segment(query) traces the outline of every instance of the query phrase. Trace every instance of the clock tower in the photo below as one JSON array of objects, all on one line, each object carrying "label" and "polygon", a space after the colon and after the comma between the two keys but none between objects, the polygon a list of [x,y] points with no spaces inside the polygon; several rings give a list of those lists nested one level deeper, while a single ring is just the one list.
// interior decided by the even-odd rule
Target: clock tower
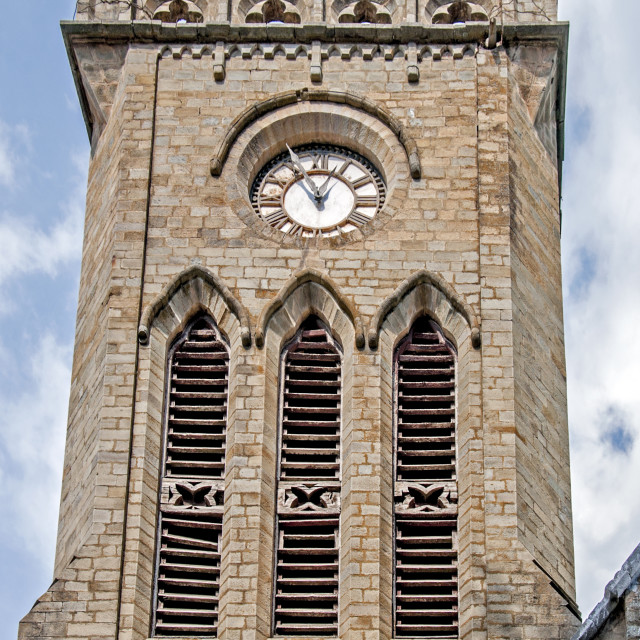
[{"label": "clock tower", "polygon": [[296,637],[350,640],[570,638],[580,621],[575,601],[560,259],[560,195],[568,25],[556,21],[556,0],[411,0],[78,0],[75,20],[61,25],[92,147],[70,408],[54,582],[20,623],[20,639],[142,640],[165,637],[252,640]]}]

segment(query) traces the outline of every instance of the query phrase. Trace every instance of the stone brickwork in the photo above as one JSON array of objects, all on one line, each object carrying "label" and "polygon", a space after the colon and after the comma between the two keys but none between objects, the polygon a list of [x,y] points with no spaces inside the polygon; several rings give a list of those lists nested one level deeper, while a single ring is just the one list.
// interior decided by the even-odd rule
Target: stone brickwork
[{"label": "stone brickwork", "polygon": [[[488,25],[451,27],[300,26],[252,27],[202,26],[124,24],[110,25],[67,23],[63,27],[80,87],[87,119],[94,137],[55,583],[20,624],[20,638],[146,639],[150,633],[168,346],[195,314],[206,309],[229,342],[230,359],[226,479],[221,561],[219,637],[230,640],[266,640],[271,634],[280,353],[310,312],[328,326],[343,350],[342,468],[339,637],[351,640],[385,640],[392,636],[393,496],[392,351],[419,315],[435,318],[457,349],[460,639],[569,638],[578,621],[566,606],[574,596],[560,277],[557,159],[537,137],[534,98],[521,96],[522,81],[513,47],[552,47],[562,59],[567,29],[560,24],[519,32],[517,26],[505,27],[503,45],[487,50]],[[292,145],[313,141],[349,145],[378,165],[388,183],[387,201],[375,221],[340,238],[305,240],[289,237],[255,217],[247,192],[260,165]],[[235,120],[253,111],[230,139],[228,154],[217,155]],[[559,99],[540,91],[539,104]],[[278,98],[299,91],[294,102]]]},{"label": "stone brickwork", "polygon": [[528,113],[516,87],[512,85],[510,95],[510,164],[513,321],[516,427],[516,465],[520,538],[531,553],[559,582],[560,586],[574,597],[571,505],[569,468],[558,464],[557,452],[569,449],[567,417],[563,409],[566,405],[566,372],[564,358],[561,267],[559,250],[560,238],[560,222],[557,215],[558,194],[552,166],[546,161],[547,153],[535,132],[530,129]]}]

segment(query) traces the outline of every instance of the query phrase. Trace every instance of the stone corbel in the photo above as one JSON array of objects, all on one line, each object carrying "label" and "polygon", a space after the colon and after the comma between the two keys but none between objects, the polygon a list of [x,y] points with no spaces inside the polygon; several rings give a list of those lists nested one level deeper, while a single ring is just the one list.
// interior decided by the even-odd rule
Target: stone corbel
[{"label": "stone corbel", "polygon": [[226,64],[225,49],[224,42],[217,42],[214,54],[214,64],[213,68],[214,74],[214,79],[217,81],[224,81],[226,74]]},{"label": "stone corbel", "polygon": [[407,72],[408,82],[415,83],[419,81],[420,75],[418,64],[418,57],[417,46],[415,42],[409,42],[406,53],[407,67]]},{"label": "stone corbel", "polygon": [[313,41],[311,50],[311,54],[310,77],[312,82],[322,82],[323,77],[322,70],[322,60],[321,41]]}]

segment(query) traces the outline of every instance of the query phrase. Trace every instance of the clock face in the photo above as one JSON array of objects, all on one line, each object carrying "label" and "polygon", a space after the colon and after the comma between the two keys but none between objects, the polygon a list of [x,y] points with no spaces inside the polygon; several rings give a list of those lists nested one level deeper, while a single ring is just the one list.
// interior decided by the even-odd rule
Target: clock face
[{"label": "clock face", "polygon": [[376,215],[384,202],[386,189],[383,179],[373,165],[359,154],[341,147],[317,144],[299,147],[281,154],[268,163],[258,174],[251,189],[251,202],[257,214],[270,225],[288,234],[304,237],[329,237],[347,233],[370,222]]}]

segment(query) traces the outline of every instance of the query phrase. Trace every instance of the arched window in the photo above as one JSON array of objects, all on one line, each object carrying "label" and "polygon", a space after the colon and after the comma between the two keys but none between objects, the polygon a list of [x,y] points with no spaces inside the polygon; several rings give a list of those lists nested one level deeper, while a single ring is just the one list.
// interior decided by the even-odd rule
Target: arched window
[{"label": "arched window", "polygon": [[153,628],[156,636],[215,636],[217,631],[218,595],[220,572],[220,543],[222,528],[227,417],[229,356],[227,345],[210,317],[203,315],[193,320],[177,340],[170,352],[166,400],[166,424],[157,549],[154,618]]},{"label": "arched window", "polygon": [[395,507],[395,582],[394,601],[396,637],[458,638],[457,525],[456,436],[456,351],[434,321],[424,317],[417,320],[395,351]]},{"label": "arched window", "polygon": [[338,612],[338,553],[340,506],[341,351],[328,330],[315,316],[305,321],[295,337],[283,351],[281,365],[280,448],[276,542],[276,574],[274,600],[274,635],[337,636]]}]

